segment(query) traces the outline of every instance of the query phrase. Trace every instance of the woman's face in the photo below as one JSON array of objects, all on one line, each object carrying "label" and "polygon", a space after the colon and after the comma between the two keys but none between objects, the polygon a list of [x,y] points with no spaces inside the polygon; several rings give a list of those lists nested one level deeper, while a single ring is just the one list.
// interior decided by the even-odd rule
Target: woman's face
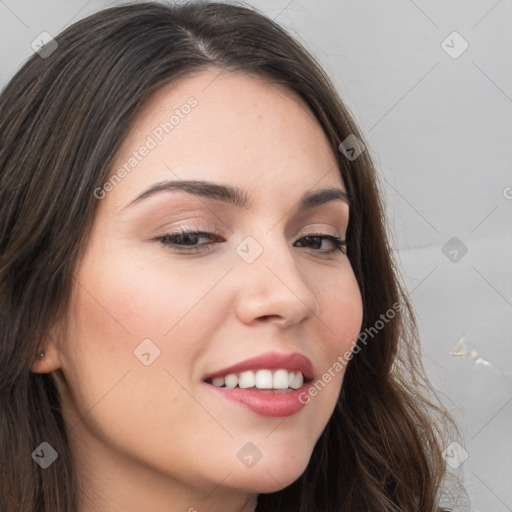
[{"label": "woman's face", "polygon": [[[98,494],[130,497],[128,504],[165,504],[164,493],[187,497],[188,508],[213,510],[216,498],[277,491],[295,481],[307,466],[315,444],[331,416],[342,385],[343,370],[332,370],[357,337],[362,323],[362,300],[350,262],[328,236],[345,237],[349,219],[349,205],[334,193],[301,206],[304,196],[329,188],[345,191],[336,161],[320,125],[302,103],[286,90],[238,73],[203,72],[174,82],[157,92],[145,106],[116,157],[109,183],[95,194],[101,198],[86,250],[77,270],[65,337],[48,344],[46,362],[37,363],[39,371],[55,369],[71,442],[80,472],[88,477]],[[179,181],[207,182],[212,185],[148,192],[154,185]],[[324,377],[324,384],[314,397],[307,394],[308,384]],[[225,186],[241,191],[236,196],[227,194]],[[188,236],[184,231],[213,233]],[[305,373],[305,385],[295,374]],[[228,368],[257,357],[237,368]]]}]

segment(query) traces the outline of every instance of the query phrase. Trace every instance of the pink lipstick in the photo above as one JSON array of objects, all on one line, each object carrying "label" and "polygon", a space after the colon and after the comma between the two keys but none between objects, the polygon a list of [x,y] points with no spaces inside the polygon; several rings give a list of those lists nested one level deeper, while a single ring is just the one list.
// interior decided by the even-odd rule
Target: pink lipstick
[{"label": "pink lipstick", "polygon": [[299,396],[307,389],[309,382],[313,379],[314,371],[311,361],[306,357],[298,353],[288,353],[270,352],[246,360],[206,375],[204,381],[212,391],[229,400],[236,402],[258,414],[271,417],[286,417],[297,413],[306,405],[299,400]]}]

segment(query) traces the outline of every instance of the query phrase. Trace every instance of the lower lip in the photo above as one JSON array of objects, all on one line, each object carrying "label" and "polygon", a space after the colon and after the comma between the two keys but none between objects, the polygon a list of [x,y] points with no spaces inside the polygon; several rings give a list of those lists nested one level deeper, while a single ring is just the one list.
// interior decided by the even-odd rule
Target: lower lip
[{"label": "lower lip", "polygon": [[207,384],[209,388],[225,398],[241,404],[259,415],[270,417],[285,417],[293,415],[301,411],[305,405],[299,401],[299,396],[307,390],[308,385],[304,385],[298,389],[288,392],[275,392],[272,390],[263,390],[257,391],[252,389],[232,388],[222,388]]}]

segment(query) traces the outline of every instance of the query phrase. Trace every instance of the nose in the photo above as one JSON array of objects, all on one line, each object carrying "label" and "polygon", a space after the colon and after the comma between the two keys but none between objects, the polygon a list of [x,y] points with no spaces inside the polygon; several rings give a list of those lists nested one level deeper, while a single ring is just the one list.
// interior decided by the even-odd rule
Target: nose
[{"label": "nose", "polygon": [[313,282],[312,275],[308,280],[305,274],[306,268],[298,269],[293,252],[301,249],[289,247],[284,240],[276,244],[274,237],[272,242],[268,239],[260,256],[250,264],[242,260],[238,261],[240,277],[238,281],[239,291],[236,308],[239,319],[246,324],[253,324],[257,322],[274,322],[283,327],[299,323],[309,317],[319,317],[319,304],[314,290],[309,283]]}]

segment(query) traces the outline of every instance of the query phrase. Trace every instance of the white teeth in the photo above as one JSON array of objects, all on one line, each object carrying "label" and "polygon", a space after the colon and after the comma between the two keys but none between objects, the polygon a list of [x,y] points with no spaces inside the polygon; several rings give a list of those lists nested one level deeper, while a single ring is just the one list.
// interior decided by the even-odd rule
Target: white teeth
[{"label": "white teeth", "polygon": [[239,380],[238,384],[240,388],[250,388],[255,386],[256,381],[254,372],[250,371],[244,371],[246,372],[241,372],[239,376]]},{"label": "white teeth", "polygon": [[212,384],[216,387],[224,387],[232,389],[238,387],[244,389],[251,388],[285,390],[289,388],[294,389],[300,388],[304,382],[304,378],[301,372],[290,372],[284,369],[278,369],[273,372],[267,369],[262,369],[255,371],[245,371],[238,374],[229,374],[224,377],[217,377],[212,379]]},{"label": "white teeth", "polygon": [[225,384],[227,388],[234,388],[237,386],[238,382],[238,376],[235,374],[227,374],[225,378]]},{"label": "white teeth", "polygon": [[273,379],[271,370],[258,370],[255,375],[256,384],[255,384],[258,389],[272,389],[273,383]]},{"label": "white teeth", "polygon": [[224,377],[218,377],[212,379],[212,384],[217,387],[221,387],[225,384],[225,380]]},{"label": "white teeth", "polygon": [[293,381],[290,386],[291,387],[294,389],[296,389],[300,388],[303,384],[303,376],[301,372],[297,372],[295,376]]},{"label": "white teeth", "polygon": [[288,387],[289,379],[287,370],[281,369],[279,369],[274,373],[273,378],[273,388],[278,389],[287,389]]}]

